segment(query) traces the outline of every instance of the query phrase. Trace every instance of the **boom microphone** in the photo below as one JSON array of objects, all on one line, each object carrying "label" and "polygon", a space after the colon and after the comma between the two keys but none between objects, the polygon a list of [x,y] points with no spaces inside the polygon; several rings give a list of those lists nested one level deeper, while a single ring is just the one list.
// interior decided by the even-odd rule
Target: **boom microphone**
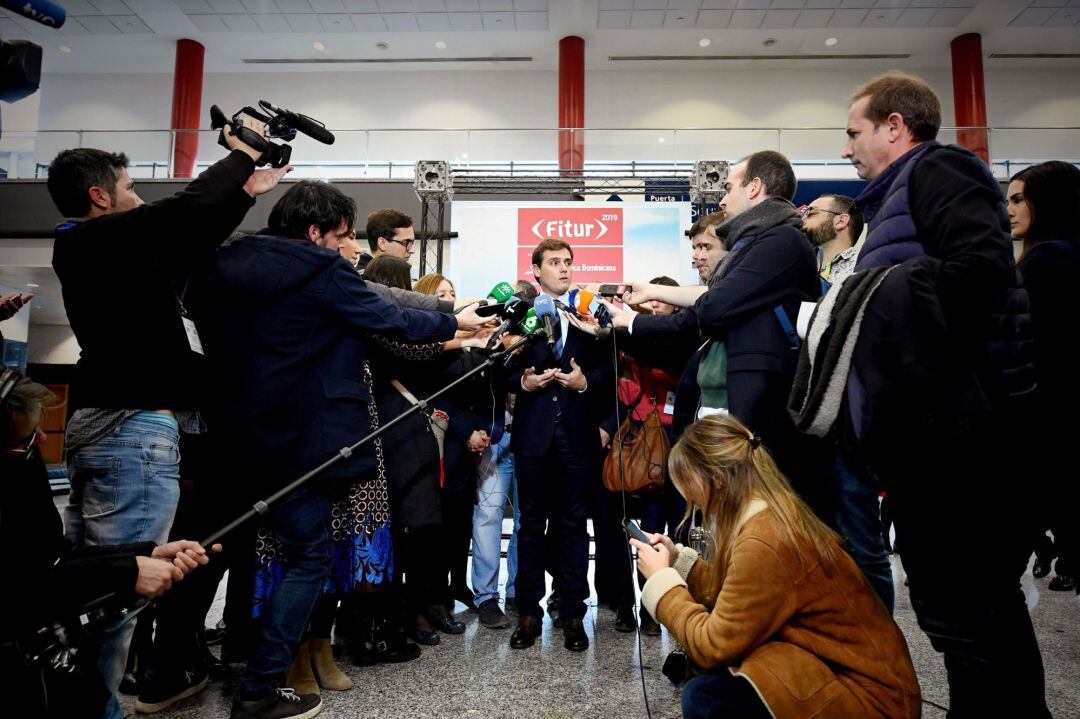
[{"label": "boom microphone", "polygon": [[536,297],[533,308],[543,327],[549,345],[554,345],[556,340],[555,327],[559,325],[559,318],[555,307],[553,298],[548,295],[542,293]]},{"label": "boom microphone", "polygon": [[259,104],[262,108],[275,114],[283,120],[285,124],[324,144],[331,145],[335,142],[335,137],[322,123],[307,116],[277,107],[264,100],[260,100]]}]

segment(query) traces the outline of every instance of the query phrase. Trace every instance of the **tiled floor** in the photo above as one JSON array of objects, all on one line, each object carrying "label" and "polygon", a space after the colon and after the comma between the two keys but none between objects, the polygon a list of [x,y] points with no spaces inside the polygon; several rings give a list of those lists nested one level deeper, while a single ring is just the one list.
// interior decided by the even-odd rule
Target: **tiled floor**
[{"label": "tiled floor", "polygon": [[[614,613],[592,606],[585,622],[592,643],[588,651],[577,655],[563,649],[561,633],[545,620],[543,642],[530,650],[512,650],[507,646],[511,629],[489,630],[479,625],[474,614],[464,611],[457,615],[469,624],[464,636],[443,636],[440,646],[424,649],[420,659],[403,665],[360,668],[342,664],[356,685],[349,693],[324,693],[324,717],[377,717],[381,719],[425,719],[429,717],[511,718],[536,719],[647,717],[641,674],[642,663],[649,708],[654,719],[680,717],[678,691],[659,671],[673,643],[666,631],[661,638],[641,637],[643,662],[639,662],[637,635],[614,632]],[[1047,698],[1054,716],[1060,719],[1080,718],[1080,602],[1074,594],[1047,591],[1047,579],[1033,581],[1029,574],[1023,579],[1046,668]],[[918,629],[903,587],[899,560],[892,559],[898,592],[897,620],[907,636],[924,695],[924,718],[944,718],[948,697],[941,660]],[[212,685],[207,691],[158,716],[180,719],[227,717],[230,701],[220,686]],[[217,604],[210,619],[215,619],[221,608]]]}]

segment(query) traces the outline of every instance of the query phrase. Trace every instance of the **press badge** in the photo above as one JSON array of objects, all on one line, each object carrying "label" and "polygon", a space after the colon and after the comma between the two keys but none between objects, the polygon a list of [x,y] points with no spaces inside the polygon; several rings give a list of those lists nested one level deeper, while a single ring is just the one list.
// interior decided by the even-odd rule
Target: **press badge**
[{"label": "press badge", "polygon": [[674,414],[675,392],[674,391],[667,391],[663,410],[664,414],[670,415]]},{"label": "press badge", "polygon": [[181,318],[184,325],[188,341],[192,351],[200,355],[205,355],[200,338],[194,323],[190,318],[183,316]]}]

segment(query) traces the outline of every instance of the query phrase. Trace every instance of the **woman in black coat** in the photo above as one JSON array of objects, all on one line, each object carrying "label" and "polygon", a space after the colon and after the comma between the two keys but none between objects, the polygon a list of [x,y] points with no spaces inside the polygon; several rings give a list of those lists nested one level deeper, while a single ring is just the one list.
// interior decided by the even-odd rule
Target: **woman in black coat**
[{"label": "woman in black coat", "polygon": [[1061,473],[1061,468],[1069,466],[1066,452],[1072,440],[1067,431],[1080,400],[1080,379],[1075,370],[1074,335],[1080,304],[1076,290],[1080,279],[1080,169],[1066,162],[1052,161],[1035,165],[1013,176],[1008,189],[1008,206],[1012,236],[1024,243],[1018,263],[1030,301],[1039,389],[1039,404],[1033,456],[1042,457],[1043,498],[1042,527],[1049,526],[1054,535],[1053,546],[1042,532],[1035,568],[1036,578],[1047,575],[1053,555],[1057,553],[1056,575],[1049,583],[1050,590],[1077,590],[1078,535],[1076,531],[1077,491],[1075,482]]}]

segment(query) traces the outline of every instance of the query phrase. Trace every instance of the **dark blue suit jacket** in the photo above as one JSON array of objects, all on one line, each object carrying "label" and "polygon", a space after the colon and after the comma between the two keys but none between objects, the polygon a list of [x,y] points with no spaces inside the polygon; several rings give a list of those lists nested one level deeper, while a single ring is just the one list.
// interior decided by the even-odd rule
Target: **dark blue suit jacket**
[{"label": "dark blue suit jacket", "polygon": [[[364,375],[364,338],[371,331],[419,342],[452,339],[456,329],[456,319],[445,314],[399,308],[373,292],[342,257],[309,242],[261,234],[238,238],[223,246],[194,301],[198,325],[214,374],[214,401],[208,411],[210,427],[259,494],[274,490],[310,470],[369,433],[372,396]],[[374,464],[371,446],[335,466],[325,477],[354,477]]]},{"label": "dark blue suit jacket", "polygon": [[[800,301],[816,301],[821,293],[813,249],[801,231],[792,226],[777,226],[734,249],[726,271],[692,307],[671,316],[639,316],[634,319],[633,335],[644,339],[698,330],[706,337],[724,342],[728,355],[727,384],[730,413],[762,437],[771,451],[779,457],[792,453],[794,426],[787,415],[786,404],[798,358],[773,309],[781,305],[794,325]],[[676,406],[676,432],[694,420],[700,396],[696,380],[702,352],[698,351],[691,360],[680,382]]]},{"label": "dark blue suit jacket", "polygon": [[[599,341],[568,324],[568,334],[560,362],[556,361],[553,351],[546,341],[541,340],[529,346],[511,362],[508,380],[509,391],[517,391],[511,447],[517,455],[532,457],[543,456],[549,451],[554,434],[557,414],[561,416],[560,422],[570,438],[572,450],[581,453],[595,453],[600,451],[599,425],[603,410],[600,405],[609,397],[613,398],[613,369],[610,342]],[[521,387],[521,379],[524,369],[534,367],[537,373],[558,365],[563,373],[572,372],[571,357],[580,366],[587,380],[587,390],[583,392],[566,388],[554,380],[545,387],[535,392],[526,392]]]}]

